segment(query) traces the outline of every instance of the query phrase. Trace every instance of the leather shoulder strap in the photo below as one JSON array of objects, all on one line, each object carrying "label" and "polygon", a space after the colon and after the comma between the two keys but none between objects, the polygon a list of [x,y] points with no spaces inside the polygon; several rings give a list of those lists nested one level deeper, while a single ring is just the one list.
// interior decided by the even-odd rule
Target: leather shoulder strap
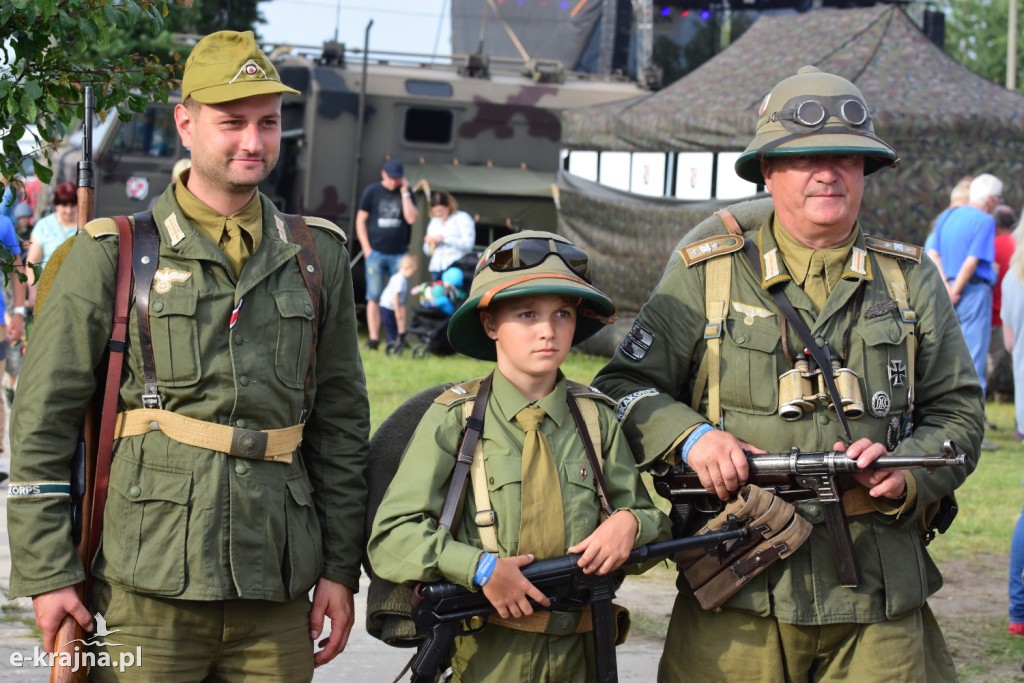
[{"label": "leather shoulder strap", "polygon": [[143,408],[162,408],[162,401],[159,395],[149,314],[151,286],[158,266],[160,237],[151,212],[147,211],[134,215],[135,233],[135,242],[132,259],[132,268],[135,280],[134,293],[136,317],[139,330],[140,352],[143,368],[144,389],[142,397]]},{"label": "leather shoulder strap", "polygon": [[[131,265],[134,243],[132,228],[126,216],[117,216],[116,221],[119,233],[118,260],[112,330],[110,339],[106,378],[101,401],[100,425],[97,442],[92,502],[90,509],[90,530],[85,567],[88,583],[92,583],[89,569],[98,549],[103,527],[103,515],[107,494],[112,457],[114,429],[129,319],[129,306],[133,277]],[[91,586],[87,584],[85,595],[89,595]]]},{"label": "leather shoulder strap", "polygon": [[449,529],[453,536],[456,532],[463,507],[468,475],[477,443],[482,432],[484,415],[490,391],[492,374],[481,381],[472,414],[466,422],[456,462],[442,509],[439,524]]},{"label": "leather shoulder strap", "polygon": [[[593,424],[589,424],[581,409],[580,403],[572,391],[567,391],[566,395],[568,406],[589,461],[594,472],[596,486],[602,514],[609,517],[614,511],[609,504],[605,483],[603,477],[603,458],[599,456],[594,444],[596,443],[600,449],[601,439],[598,422],[598,433],[595,441],[593,430]],[[587,412],[593,411],[589,422],[597,422],[597,406],[591,401],[584,401]]]}]

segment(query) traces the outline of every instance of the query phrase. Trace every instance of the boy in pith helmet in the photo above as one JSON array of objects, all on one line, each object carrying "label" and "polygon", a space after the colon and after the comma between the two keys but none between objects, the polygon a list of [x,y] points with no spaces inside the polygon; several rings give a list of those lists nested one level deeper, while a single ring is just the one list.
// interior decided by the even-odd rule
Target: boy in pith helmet
[{"label": "boy in pith helmet", "polygon": [[[457,638],[452,650],[452,681],[593,681],[596,673],[589,609],[560,614],[531,608],[529,598],[546,605],[547,598],[524,578],[521,568],[535,560],[582,552],[580,565],[586,572],[604,574],[618,568],[633,548],[668,535],[668,519],[654,507],[637,473],[634,458],[618,428],[610,402],[597,391],[567,380],[559,368],[574,344],[590,337],[614,318],[615,304],[589,281],[590,262],[585,252],[563,238],[547,232],[525,231],[498,240],[485,251],[477,267],[469,299],[456,311],[449,324],[449,338],[457,352],[497,364],[489,376],[461,384],[442,394],[426,412],[378,509],[369,544],[369,558],[376,574],[395,582],[448,580],[483,593],[497,610],[481,633]],[[467,415],[483,401],[483,424],[464,509],[460,519],[441,519]],[[582,439],[591,439],[604,467],[588,458]],[[576,404],[584,424],[577,424],[570,406]]]}]

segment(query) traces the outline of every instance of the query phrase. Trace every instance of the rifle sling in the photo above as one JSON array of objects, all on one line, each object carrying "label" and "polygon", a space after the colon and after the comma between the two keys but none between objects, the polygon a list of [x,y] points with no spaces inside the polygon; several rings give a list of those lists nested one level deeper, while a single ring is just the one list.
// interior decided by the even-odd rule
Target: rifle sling
[{"label": "rifle sling", "polygon": [[610,506],[603,477],[601,464],[595,450],[594,445],[591,439],[589,430],[581,413],[576,398],[571,391],[567,391],[567,403],[577,430],[595,475],[595,479],[601,510],[605,516],[610,517],[614,511]]},{"label": "rifle sling", "polygon": [[132,269],[135,277],[134,294],[134,305],[138,325],[144,384],[142,404],[145,409],[162,409],[162,402],[159,395],[149,314],[150,302],[150,291],[159,260],[160,237],[153,220],[152,213],[147,211],[135,215],[135,247],[139,251],[137,259],[133,254]]},{"label": "rifle sling", "polygon": [[468,477],[476,446],[482,431],[484,414],[490,391],[492,374],[488,374],[480,383],[472,414],[466,422],[466,428],[464,432],[441,514],[439,524],[449,529],[450,533],[454,536],[457,530],[463,508]]},{"label": "rifle sling", "polygon": [[[842,408],[842,402],[831,371],[831,361],[826,350],[828,346],[827,341],[822,348],[816,343],[808,327],[783,292],[783,285],[776,285],[768,288],[769,293],[782,313],[794,328],[819,367],[844,432],[847,444],[853,441],[847,420]],[[841,500],[838,495],[829,500],[821,500],[822,507],[835,558],[836,567],[841,584],[848,587],[857,587],[860,582],[860,572],[846,518],[843,509]],[[751,241],[745,241],[742,249],[750,261],[758,280],[762,277],[757,246]]]},{"label": "rifle sling", "polygon": [[116,216],[115,220],[119,233],[119,247],[112,331],[109,346],[106,379],[102,395],[100,421],[92,503],[90,514],[90,533],[85,565],[86,579],[85,598],[90,596],[92,579],[91,565],[97,551],[102,533],[103,515],[108,487],[112,456],[114,427],[129,319],[129,306],[133,275],[131,267],[135,246],[132,228],[126,216]]}]

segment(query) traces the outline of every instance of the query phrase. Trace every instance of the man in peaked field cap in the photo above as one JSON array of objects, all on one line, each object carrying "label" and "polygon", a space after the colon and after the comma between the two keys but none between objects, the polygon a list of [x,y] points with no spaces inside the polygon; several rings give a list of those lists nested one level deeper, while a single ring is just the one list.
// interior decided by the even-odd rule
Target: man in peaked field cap
[{"label": "man in peaked field cap", "polygon": [[[758,483],[747,462],[763,453],[843,451],[863,469],[882,455],[937,454],[949,438],[966,451],[968,466],[921,470],[871,470],[839,477],[841,505],[852,541],[844,544],[842,517],[824,518],[840,504],[818,501],[810,492],[788,497],[813,530],[801,544],[768,544],[754,562],[733,564],[715,577],[716,586],[728,584],[716,609],[702,609],[710,579],[683,571],[659,671],[659,681],[816,680],[954,681],[957,673],[926,600],[942,583],[924,544],[951,521],[952,493],[977,465],[983,429],[983,403],[978,381],[940,276],[919,247],[870,236],[867,231],[890,232],[897,226],[866,226],[857,222],[866,176],[898,162],[895,150],[876,135],[868,102],[850,81],[808,66],[776,85],[761,103],[755,137],[736,163],[737,174],[766,188],[772,197],[736,204],[703,221],[682,239],[655,291],[594,385],[619,401],[619,418],[642,467],[660,473],[683,462],[697,473],[710,498],[729,501]],[[696,512],[676,518],[677,534],[700,529],[711,516]],[[827,390],[822,366],[835,381]]]},{"label": "man in peaked field cap", "polygon": [[[91,565],[95,585],[84,606],[73,590],[85,573],[72,545],[68,509],[70,470],[79,422],[96,386],[95,375],[111,333],[119,239],[114,219],[90,221],[54,274],[37,322],[38,338],[24,366],[19,405],[12,418],[12,481],[8,510],[13,558],[10,595],[31,595],[46,650],[53,650],[56,627],[67,614],[87,628],[102,617],[111,636],[95,646],[99,657],[90,674],[92,680],[172,681],[311,681],[314,666],[328,662],[345,647],[352,622],[364,533],[365,461],[369,416],[364,376],[358,352],[351,272],[344,232],[325,220],[283,215],[257,187],[278,161],[282,96],[298,92],[285,85],[250,33],[223,31],[200,40],[187,61],[175,121],[193,163],[147,213],[133,216],[136,302],[131,310],[101,542]],[[140,661],[122,670],[102,665],[104,654],[116,662],[120,651],[140,652]]]}]

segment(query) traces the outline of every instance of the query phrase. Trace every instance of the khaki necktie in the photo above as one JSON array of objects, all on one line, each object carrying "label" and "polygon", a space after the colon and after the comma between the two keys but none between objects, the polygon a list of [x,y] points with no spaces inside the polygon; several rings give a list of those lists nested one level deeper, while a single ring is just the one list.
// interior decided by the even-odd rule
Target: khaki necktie
[{"label": "khaki necktie", "polygon": [[220,246],[228,260],[234,274],[237,279],[241,270],[249,255],[247,246],[242,236],[241,228],[238,223],[228,218],[225,222],[223,234],[220,241]]},{"label": "khaki necktie", "polygon": [[546,439],[540,430],[545,414],[542,408],[528,407],[519,412],[515,419],[526,433],[522,454],[522,503],[519,545],[519,554],[532,553],[539,559],[563,555],[565,541],[562,499],[557,471]]}]

